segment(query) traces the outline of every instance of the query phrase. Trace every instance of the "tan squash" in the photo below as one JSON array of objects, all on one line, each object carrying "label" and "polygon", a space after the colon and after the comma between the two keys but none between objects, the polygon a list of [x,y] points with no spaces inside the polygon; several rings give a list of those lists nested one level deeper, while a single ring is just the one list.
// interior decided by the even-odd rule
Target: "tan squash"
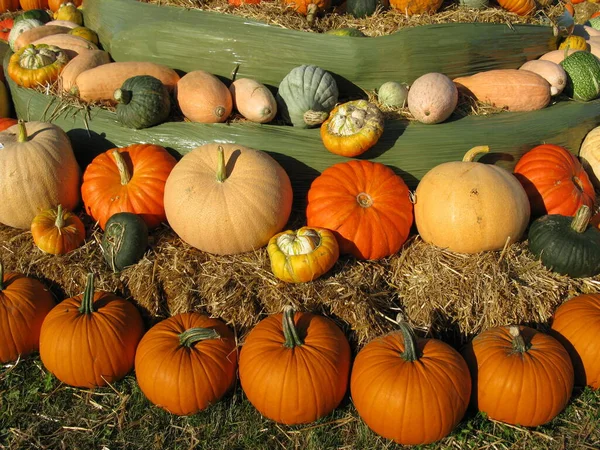
[{"label": "tan squash", "polygon": [[59,76],[59,85],[64,92],[69,92],[74,85],[79,74],[85,71],[101,65],[110,63],[110,57],[109,53],[101,50],[89,50],[82,52],[77,56],[71,60],[67,64],[63,69]]},{"label": "tan squash", "polygon": [[536,73],[514,69],[499,69],[481,72],[471,76],[455,78],[454,81],[460,89],[466,90],[467,94],[472,95],[478,100],[492,105],[499,108],[505,108],[510,111],[530,111],[542,109],[550,103],[551,95],[551,86],[545,79]]},{"label": "tan squash", "polygon": [[476,253],[489,250],[497,250],[520,239],[529,223],[530,215],[530,205],[526,192],[514,175],[503,168],[472,161],[477,154],[487,152],[489,147],[475,147],[466,154],[462,161],[447,162],[433,168],[425,175],[417,186],[414,210],[416,227],[423,240],[437,246],[461,253]]},{"label": "tan squash", "polygon": [[211,123],[216,123],[223,122],[228,118],[231,113],[233,105],[231,94],[229,90],[217,77],[203,70],[197,70],[188,73],[181,78],[177,84],[176,93],[177,101],[182,112],[191,122]]},{"label": "tan squash", "polygon": [[71,60],[81,52],[87,50],[98,50],[98,47],[94,44],[80,37],[67,34],[55,34],[53,35],[46,36],[33,42],[33,44],[43,44],[54,45],[62,49],[66,52]]},{"label": "tan squash", "polygon": [[29,29],[20,34],[17,38],[14,43],[14,51],[16,52],[23,47],[36,41],[47,36],[58,34],[65,34],[69,32],[71,28],[55,25],[53,26],[41,26]]},{"label": "tan squash", "polygon": [[584,168],[596,190],[600,190],[600,126],[591,130],[586,136],[580,148],[579,157]]},{"label": "tan squash", "polygon": [[536,73],[544,78],[551,85],[551,95],[554,96],[559,95],[564,89],[568,79],[565,70],[559,64],[546,60],[532,60],[523,64],[518,70],[525,70]]},{"label": "tan squash", "polygon": [[598,58],[600,58],[600,36],[593,36],[595,37],[591,37],[586,41],[589,47],[589,52],[596,56]]},{"label": "tan squash", "polygon": [[80,26],[76,23],[70,21],[62,20],[54,20],[49,22],[48,22],[44,25],[47,26],[59,26],[66,27],[72,29],[76,28]]},{"label": "tan squash", "polygon": [[563,61],[565,57],[574,53],[582,50],[572,50],[570,49],[566,51],[564,50],[554,50],[546,53],[538,59],[541,60],[550,61],[559,64]]},{"label": "tan squash", "polygon": [[439,73],[428,73],[421,76],[415,80],[409,89],[407,102],[410,112],[418,121],[428,124],[434,124],[442,122],[448,118],[457,106],[458,98],[458,91],[456,86],[446,75]]},{"label": "tan squash", "polygon": [[150,62],[111,62],[113,63],[104,64],[85,71],[79,74],[76,79],[75,86],[72,87],[71,92],[79,96],[82,100],[89,101],[108,101],[114,103],[114,91],[122,86],[123,82],[129,78],[139,75],[149,75],[159,79],[167,88],[172,93],[180,77],[174,70],[162,65]]},{"label": "tan squash", "polygon": [[266,245],[272,236],[281,230],[287,222],[291,211],[292,199],[292,190],[289,178],[284,170],[274,159],[264,152],[234,144],[209,143],[192,150],[181,159],[170,173],[165,186],[164,205],[168,222],[181,239],[197,249],[211,253],[225,255],[251,251]]},{"label": "tan squash", "polygon": [[267,123],[275,118],[277,111],[277,103],[274,96],[268,88],[259,82],[255,80],[247,78],[241,78],[234,81],[229,88],[232,98],[234,108],[248,120],[259,123]]}]

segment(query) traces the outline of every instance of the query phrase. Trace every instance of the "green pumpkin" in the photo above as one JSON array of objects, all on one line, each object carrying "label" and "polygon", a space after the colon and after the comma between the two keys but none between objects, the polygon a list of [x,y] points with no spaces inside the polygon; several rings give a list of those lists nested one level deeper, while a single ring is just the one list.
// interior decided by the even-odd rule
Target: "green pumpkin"
[{"label": "green pumpkin", "polygon": [[101,244],[105,259],[113,271],[118,272],[126,267],[137,263],[143,256],[148,245],[148,229],[146,224],[140,216],[129,212],[122,212],[112,215],[106,223],[104,235]]},{"label": "green pumpkin", "polygon": [[285,121],[301,128],[307,128],[319,125],[326,120],[330,112],[337,103],[339,94],[337,85],[332,75],[318,66],[310,65],[302,65],[291,70],[280,83],[277,96],[278,109]]},{"label": "green pumpkin", "polygon": [[116,111],[118,121],[123,125],[131,128],[140,129],[150,127],[166,121],[169,116],[171,107],[171,101],[167,89],[159,79],[148,75],[141,75],[132,77],[126,80],[121,87],[114,92],[114,98],[118,103]]},{"label": "green pumpkin", "polygon": [[14,24],[16,24],[22,20],[29,19],[34,19],[39,21],[45,24],[45,23],[49,22],[54,19],[43,9],[32,9],[26,11],[19,15],[14,18]]},{"label": "green pumpkin", "polygon": [[357,37],[365,37],[365,34],[363,33],[359,30],[355,28],[351,27],[346,27],[344,28],[332,29],[325,32],[325,34],[340,36]]},{"label": "green pumpkin", "polygon": [[574,217],[558,215],[546,215],[533,222],[529,231],[529,250],[537,257],[541,259],[543,265],[555,272],[575,278],[593,276],[600,273],[600,230],[592,226],[588,226],[591,215],[589,207],[582,205]]},{"label": "green pumpkin", "polygon": [[380,0],[347,0],[346,5],[346,12],[356,18],[361,18],[372,15],[380,4]]}]

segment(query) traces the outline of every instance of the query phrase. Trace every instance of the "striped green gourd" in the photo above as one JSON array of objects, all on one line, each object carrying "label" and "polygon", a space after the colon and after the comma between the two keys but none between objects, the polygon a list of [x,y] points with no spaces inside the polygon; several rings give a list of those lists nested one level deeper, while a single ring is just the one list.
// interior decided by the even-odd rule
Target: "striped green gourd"
[{"label": "striped green gourd", "polygon": [[576,100],[585,101],[590,101],[600,97],[600,62],[593,54],[583,51],[572,53],[568,56],[560,63],[568,75],[568,79],[567,84],[563,92],[570,97]]}]

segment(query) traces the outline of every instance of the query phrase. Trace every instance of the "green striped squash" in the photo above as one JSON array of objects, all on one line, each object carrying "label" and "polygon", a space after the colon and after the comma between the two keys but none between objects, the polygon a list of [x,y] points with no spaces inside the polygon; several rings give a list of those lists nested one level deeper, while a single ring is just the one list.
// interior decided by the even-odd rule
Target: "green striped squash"
[{"label": "green striped squash", "polygon": [[566,57],[560,64],[564,69],[568,76],[567,84],[563,92],[570,97],[576,100],[585,101],[590,101],[600,97],[600,61],[592,54],[588,52],[582,51],[576,52]]}]

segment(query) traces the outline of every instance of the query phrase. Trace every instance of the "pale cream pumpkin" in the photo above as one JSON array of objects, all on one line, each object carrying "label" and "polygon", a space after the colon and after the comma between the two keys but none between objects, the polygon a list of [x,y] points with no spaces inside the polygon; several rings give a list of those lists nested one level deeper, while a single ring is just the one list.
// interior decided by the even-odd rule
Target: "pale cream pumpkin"
[{"label": "pale cream pumpkin", "polygon": [[181,239],[197,249],[211,253],[225,255],[251,251],[267,244],[270,238],[284,227],[290,215],[292,202],[292,190],[289,178],[283,168],[267,153],[234,144],[209,143],[192,150],[181,159],[170,173],[165,186],[164,205],[168,222]]},{"label": "pale cream pumpkin", "polygon": [[73,210],[79,202],[80,170],[75,158],[69,139],[63,130],[53,124],[41,122],[29,122],[15,125],[0,133],[0,199],[0,223],[20,229],[30,229],[33,218],[41,211],[61,205],[67,210]]},{"label": "pale cream pumpkin", "polygon": [[586,136],[580,148],[579,156],[582,164],[592,183],[597,190],[600,189],[600,126],[591,130]]},{"label": "pale cream pumpkin", "polygon": [[415,80],[409,89],[407,101],[409,110],[419,122],[429,124],[434,124],[442,122],[448,118],[457,106],[458,98],[458,91],[456,86],[446,75],[439,73],[428,73],[421,76]]},{"label": "pale cream pumpkin", "polygon": [[497,250],[520,239],[529,223],[530,213],[530,205],[526,192],[513,174],[497,166],[472,161],[476,154],[489,151],[488,147],[476,147],[467,153],[461,162],[447,162],[433,168],[423,178],[417,186],[414,211],[417,228],[423,240],[437,246],[461,253],[476,253],[488,250]]},{"label": "pale cream pumpkin", "polygon": [[177,101],[182,112],[190,121],[204,123],[216,123],[223,122],[228,118],[231,113],[233,105],[231,93],[227,87],[215,76],[203,70],[197,70],[188,73],[179,80],[176,87],[176,93]]}]

